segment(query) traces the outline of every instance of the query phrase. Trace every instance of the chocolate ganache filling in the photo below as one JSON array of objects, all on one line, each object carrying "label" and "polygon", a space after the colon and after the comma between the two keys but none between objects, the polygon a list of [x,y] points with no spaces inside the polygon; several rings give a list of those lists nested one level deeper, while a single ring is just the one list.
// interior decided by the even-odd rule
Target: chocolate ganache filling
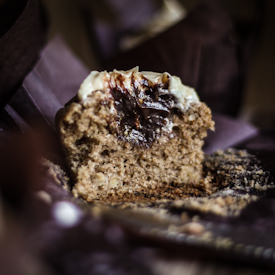
[{"label": "chocolate ganache filling", "polygon": [[169,79],[164,83],[153,84],[148,81],[148,79],[144,78],[137,80],[132,76],[131,81],[132,90],[128,89],[123,84],[124,78],[121,74],[117,80],[119,85],[116,85],[110,89],[116,104],[114,104],[118,114],[118,122],[119,130],[118,137],[123,140],[127,141],[136,146],[150,147],[155,140],[163,133],[166,133],[171,135],[172,115],[176,113],[180,113],[180,110],[176,107],[177,99],[174,95],[168,92],[168,83]]}]

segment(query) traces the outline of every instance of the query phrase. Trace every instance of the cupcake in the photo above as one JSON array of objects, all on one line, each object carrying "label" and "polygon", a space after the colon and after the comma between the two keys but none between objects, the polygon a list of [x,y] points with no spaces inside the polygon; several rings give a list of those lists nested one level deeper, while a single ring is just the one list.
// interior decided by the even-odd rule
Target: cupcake
[{"label": "cupcake", "polygon": [[115,70],[111,72],[103,71],[92,71],[82,84],[76,97],[71,101],[58,113],[57,126],[60,137],[74,181],[73,192],[75,196],[83,198],[88,201],[122,200],[132,200],[151,197],[160,198],[173,196],[179,198],[187,187],[199,185],[202,175],[202,163],[204,156],[202,148],[208,129],[214,128],[210,109],[200,101],[194,89],[184,85],[179,78],[168,73],[161,73],[141,71],[136,67],[127,71]]}]

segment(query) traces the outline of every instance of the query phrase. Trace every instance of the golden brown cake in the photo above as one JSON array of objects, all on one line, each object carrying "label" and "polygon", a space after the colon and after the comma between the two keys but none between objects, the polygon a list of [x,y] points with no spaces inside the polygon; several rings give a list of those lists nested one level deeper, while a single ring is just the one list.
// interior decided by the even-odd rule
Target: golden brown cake
[{"label": "golden brown cake", "polygon": [[194,89],[183,85],[180,79],[167,73],[140,72],[137,67],[128,71],[98,72],[93,70],[83,83],[75,99],[67,104],[58,114],[58,128],[70,168],[74,177],[75,184],[73,190],[74,194],[89,201],[98,200],[121,200],[134,199],[141,196],[154,196],[160,198],[175,187],[174,191],[179,198],[185,187],[199,185],[202,173],[202,161],[204,156],[202,150],[203,140],[206,136],[208,129],[214,128],[210,109],[200,101]]}]

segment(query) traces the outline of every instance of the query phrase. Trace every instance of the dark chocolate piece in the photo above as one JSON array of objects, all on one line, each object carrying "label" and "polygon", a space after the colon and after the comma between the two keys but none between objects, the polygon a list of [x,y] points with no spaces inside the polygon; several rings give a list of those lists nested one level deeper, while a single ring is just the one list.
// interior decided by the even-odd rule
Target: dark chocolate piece
[{"label": "dark chocolate piece", "polygon": [[[141,84],[142,90],[136,85],[132,76],[132,85],[134,88],[134,94],[132,94],[125,88],[121,85],[111,89],[111,91],[115,101],[115,107],[118,112],[118,117],[120,130],[119,137],[120,138],[136,145],[148,147],[160,136],[162,128],[168,125],[170,118],[175,112],[177,100],[174,95],[168,93],[168,83],[150,85],[147,79],[143,79]],[[166,93],[162,91],[166,89]]]}]

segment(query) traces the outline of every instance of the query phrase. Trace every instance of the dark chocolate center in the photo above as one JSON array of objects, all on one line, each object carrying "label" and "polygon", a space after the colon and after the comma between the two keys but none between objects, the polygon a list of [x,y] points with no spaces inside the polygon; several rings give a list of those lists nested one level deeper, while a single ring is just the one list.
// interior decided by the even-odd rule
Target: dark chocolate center
[{"label": "dark chocolate center", "polygon": [[115,107],[118,112],[119,132],[119,138],[128,141],[134,145],[141,146],[150,147],[154,141],[162,134],[162,128],[166,126],[171,118],[172,114],[174,114],[176,110],[175,106],[176,102],[176,97],[168,93],[168,82],[164,84],[149,85],[148,80],[143,79],[141,83],[137,83],[132,78],[132,84],[134,88],[134,93],[131,94],[123,85],[123,78],[119,81],[122,83],[111,90],[115,101]]}]

